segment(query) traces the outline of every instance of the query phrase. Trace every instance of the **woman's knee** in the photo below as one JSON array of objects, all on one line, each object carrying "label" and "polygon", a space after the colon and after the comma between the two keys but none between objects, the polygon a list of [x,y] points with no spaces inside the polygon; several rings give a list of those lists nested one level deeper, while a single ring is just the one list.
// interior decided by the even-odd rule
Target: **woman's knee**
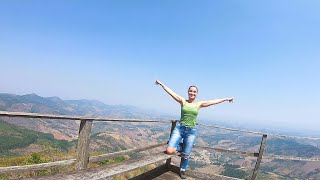
[{"label": "woman's knee", "polygon": [[169,154],[171,155],[174,154],[176,152],[176,148],[167,147],[166,151],[168,155]]}]

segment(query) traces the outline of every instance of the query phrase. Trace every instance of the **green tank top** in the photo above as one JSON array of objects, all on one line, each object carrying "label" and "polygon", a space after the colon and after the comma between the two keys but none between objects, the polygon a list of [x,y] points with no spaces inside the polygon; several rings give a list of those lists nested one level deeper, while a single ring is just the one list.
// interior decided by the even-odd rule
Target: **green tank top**
[{"label": "green tank top", "polygon": [[191,107],[184,105],[183,106],[181,109],[181,115],[180,124],[181,124],[185,126],[192,127],[196,126],[197,117],[199,109],[196,107]]}]

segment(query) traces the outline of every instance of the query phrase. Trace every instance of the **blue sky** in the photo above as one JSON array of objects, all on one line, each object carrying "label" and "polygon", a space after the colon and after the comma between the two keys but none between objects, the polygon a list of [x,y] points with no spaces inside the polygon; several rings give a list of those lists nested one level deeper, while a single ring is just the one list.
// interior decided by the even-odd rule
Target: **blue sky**
[{"label": "blue sky", "polygon": [[6,93],[22,94],[33,93],[43,96],[58,96],[64,99],[95,99],[110,104],[127,104],[171,114],[180,115],[179,105],[175,102],[158,87],[152,83],[158,78],[177,93],[186,97],[187,87],[193,83],[199,87],[199,100],[203,100],[227,97],[235,97],[235,103],[231,104],[226,103],[200,110],[200,119],[224,120],[237,123],[264,124],[272,126],[317,130],[320,125],[319,116],[320,85],[319,81],[320,53],[320,1],[310,1],[285,0],[255,1],[122,1],[8,1],[0,1],[0,51],[1,75],[0,91]]}]

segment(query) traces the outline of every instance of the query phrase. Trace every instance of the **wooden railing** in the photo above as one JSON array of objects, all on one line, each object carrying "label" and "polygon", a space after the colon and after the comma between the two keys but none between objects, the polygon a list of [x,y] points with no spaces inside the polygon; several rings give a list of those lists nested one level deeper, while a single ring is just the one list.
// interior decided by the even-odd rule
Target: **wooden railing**
[{"label": "wooden railing", "polygon": [[89,152],[88,150],[92,125],[92,121],[101,121],[134,122],[156,122],[167,123],[176,122],[176,120],[152,120],[130,119],[126,119],[104,118],[93,118],[85,117],[67,116],[58,115],[42,114],[30,113],[18,112],[12,112],[0,111],[0,116],[5,117],[41,118],[44,119],[52,119],[75,120],[79,120],[81,121],[79,129],[78,143],[77,148],[77,157],[76,159],[61,161],[32,165],[22,166],[4,167],[0,167],[0,173],[16,172],[36,170],[41,170],[49,168],[70,165],[75,163],[75,169],[78,170],[86,169],[89,162],[97,162],[104,159],[111,158],[122,155],[126,155],[132,153],[134,153],[162,146],[166,144],[166,142],[137,149],[136,148],[109,154],[100,155],[89,158]]},{"label": "wooden railing", "polygon": [[243,151],[233,150],[218,148],[207,147],[199,146],[195,146],[195,148],[197,148],[209,150],[214,150],[214,151],[227,153],[234,154],[238,154],[242,155],[249,156],[257,157],[257,159],[254,170],[253,171],[251,178],[252,180],[256,179],[262,159],[265,148],[267,135],[263,135],[262,138],[260,148],[258,153],[248,152]]},{"label": "wooden railing", "polygon": [[[128,122],[141,122],[148,123],[152,122],[167,123],[171,123],[171,131],[170,136],[177,123],[177,120],[157,120],[127,119],[105,118],[82,117],[72,116],[55,115],[47,114],[42,114],[19,112],[14,112],[0,111],[0,117],[40,118],[45,119],[52,119],[75,120],[80,120],[81,122],[79,128],[78,144],[77,149],[77,158],[73,159],[60,161],[45,163],[32,165],[20,166],[0,167],[0,174],[4,173],[21,172],[38,170],[42,170],[55,167],[59,167],[63,166],[74,165],[76,170],[81,170],[86,169],[89,162],[98,162],[102,160],[128,154],[135,153],[166,145],[166,142],[158,144],[140,148],[135,148],[127,150],[97,156],[89,157],[89,152],[88,150],[90,139],[91,130],[93,121],[105,121]],[[199,146],[195,146],[195,148],[198,148],[222,152],[257,157],[256,164],[251,177],[252,180],[256,179],[258,173],[262,158],[264,157],[276,159],[284,159],[291,160],[283,156],[270,155],[264,156],[263,154],[265,149],[266,143],[267,135],[268,134],[264,133],[233,129],[209,125],[200,124],[200,125],[209,127],[214,128],[218,128],[233,131],[244,132],[258,134],[262,134],[261,144],[260,145],[259,152],[246,152],[242,151],[208,147]],[[167,157],[166,165],[167,169],[171,167],[171,157]],[[319,158],[310,158],[310,161],[319,161]],[[320,138],[310,138],[308,139],[316,140],[320,139]],[[307,158],[300,158],[302,160],[307,161]],[[293,160],[299,160],[298,156]],[[286,135],[277,135],[282,137]]]},{"label": "wooden railing", "polygon": [[[77,162],[77,159],[72,159],[68,160],[58,161],[45,163],[37,164],[30,165],[18,166],[0,167],[0,174],[5,173],[13,173],[31,171],[48,169],[49,168],[54,168],[71,165]],[[140,148],[135,148],[121,151],[117,152],[99,155],[90,157],[86,164],[89,163],[93,163],[101,161],[106,159],[110,159],[121,156],[139,152],[144,151],[158,147],[166,145],[166,142],[158,144],[144,147]]]}]

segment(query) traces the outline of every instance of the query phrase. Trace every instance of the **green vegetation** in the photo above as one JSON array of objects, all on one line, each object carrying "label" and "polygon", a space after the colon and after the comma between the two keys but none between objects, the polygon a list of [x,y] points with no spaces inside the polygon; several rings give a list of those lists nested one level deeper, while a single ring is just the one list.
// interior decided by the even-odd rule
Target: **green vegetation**
[{"label": "green vegetation", "polygon": [[14,125],[1,121],[0,122],[0,157],[7,157],[15,155],[14,153],[10,153],[9,150],[19,148],[24,148],[28,146],[33,143],[37,144],[42,145],[48,149],[54,150],[55,152],[68,151],[69,148],[75,144],[64,140],[58,140],[54,138],[52,134],[47,133],[43,133],[30,130]]},{"label": "green vegetation", "polygon": [[37,153],[33,153],[25,160],[25,164],[27,165],[34,164],[44,163],[49,161],[47,160],[43,157],[39,156],[41,155]]},{"label": "green vegetation", "polygon": [[140,158],[144,156],[140,153],[132,153],[134,154],[130,154],[129,157],[133,159]]},{"label": "green vegetation", "polygon": [[260,166],[260,170],[263,172],[272,172],[276,170],[277,168],[277,166],[269,166],[266,164],[262,164],[264,165]]},{"label": "green vegetation", "polygon": [[264,173],[258,173],[257,178],[255,179],[262,180],[268,180],[272,179],[272,175],[271,175]]},{"label": "green vegetation", "polygon": [[52,157],[51,159],[49,156],[37,153],[32,153],[31,155],[25,156],[14,157],[6,158],[0,158],[0,166],[17,166],[28,165],[35,164],[44,163],[52,161]]},{"label": "green vegetation", "polygon": [[309,157],[318,156],[320,153],[320,149],[315,147],[311,145],[303,144],[290,139],[283,139],[275,138],[277,139],[272,139],[268,141],[267,142],[267,153],[270,153],[280,155],[296,156],[301,157]]},{"label": "green vegetation", "polygon": [[0,152],[15,148],[19,148],[28,146],[29,144],[33,143],[37,140],[38,136],[34,131],[29,130],[13,125],[0,121],[0,133],[1,131],[0,138]]},{"label": "green vegetation", "polygon": [[[0,167],[13,166],[19,166],[36,164],[49,162],[56,161],[60,160],[66,156],[65,152],[63,155],[59,154],[43,155],[45,154],[35,153],[30,154],[32,155],[15,157],[4,158],[0,158]],[[60,167],[58,168],[51,168],[43,170],[31,171],[27,172],[15,173],[4,174],[0,175],[0,180],[5,179],[10,179],[25,178],[35,176],[47,175],[65,171],[69,170],[69,167]],[[72,154],[68,153],[68,155],[72,156]]]},{"label": "green vegetation", "polygon": [[240,178],[242,179],[243,178],[246,176],[246,172],[240,169],[237,169],[241,167],[239,165],[225,164],[224,167],[224,172],[223,170],[222,175],[231,177]]},{"label": "green vegetation", "polygon": [[100,136],[99,137],[100,133],[95,133],[95,134],[90,135],[91,141],[97,141],[104,142],[103,144],[99,143],[100,145],[98,150],[100,151],[104,151],[109,153],[110,152],[115,152],[125,150],[127,149],[126,144],[124,141],[116,139],[110,135],[106,135]]},{"label": "green vegetation", "polygon": [[228,164],[224,164],[224,168],[229,168],[233,169],[240,168],[240,166],[238,165]]},{"label": "green vegetation", "polygon": [[189,162],[189,166],[191,170],[195,170],[194,169],[203,167],[207,165],[205,162],[197,161],[190,160]]},{"label": "green vegetation", "polygon": [[53,137],[47,138],[41,136],[38,138],[37,143],[46,147],[50,147],[56,149],[57,151],[58,152],[65,151],[65,152],[69,150],[69,148],[76,144],[74,143],[76,142],[69,142],[65,140],[58,140],[54,139],[52,134],[45,134]]},{"label": "green vegetation", "polygon": [[10,178],[8,176],[4,174],[0,174],[0,180],[8,180]]},{"label": "green vegetation", "polygon": [[222,140],[230,140],[234,141],[238,136],[237,134],[216,134],[212,135],[207,133],[205,134],[201,134],[201,137],[203,140],[211,145],[215,145],[217,143]]},{"label": "green vegetation", "polygon": [[218,162],[214,162],[211,164],[220,166],[222,164]]},{"label": "green vegetation", "polygon": [[126,160],[127,159],[123,156],[119,156],[121,157],[117,157],[113,159],[111,159],[103,160],[99,162],[99,165],[106,165],[114,163],[118,163]]}]

